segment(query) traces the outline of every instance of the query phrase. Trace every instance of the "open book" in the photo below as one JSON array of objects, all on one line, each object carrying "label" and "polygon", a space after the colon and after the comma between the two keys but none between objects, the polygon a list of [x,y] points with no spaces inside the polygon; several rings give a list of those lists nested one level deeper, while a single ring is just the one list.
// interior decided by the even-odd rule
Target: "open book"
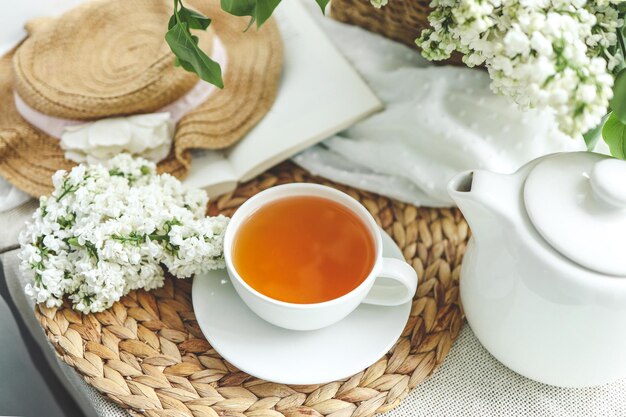
[{"label": "open book", "polygon": [[317,25],[305,7],[299,0],[284,1],[277,9],[276,15],[284,44],[284,65],[282,78],[276,100],[268,114],[239,142],[226,150],[202,152],[194,156],[188,177],[184,181],[187,185],[205,189],[211,197],[217,196],[234,190],[239,182],[247,181],[302,150],[345,129],[382,108],[380,101]]}]

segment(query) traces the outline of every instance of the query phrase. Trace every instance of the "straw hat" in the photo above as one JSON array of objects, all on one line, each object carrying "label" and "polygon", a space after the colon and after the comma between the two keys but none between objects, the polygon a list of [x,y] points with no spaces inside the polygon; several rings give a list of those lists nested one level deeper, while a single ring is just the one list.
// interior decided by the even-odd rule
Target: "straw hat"
[{"label": "straw hat", "polygon": [[[27,122],[16,106],[16,97],[35,113],[76,123],[117,116],[151,113],[182,99],[200,84],[197,76],[174,66],[174,57],[164,39],[172,4],[167,0],[97,0],[82,5],[55,19],[41,19],[27,24],[29,36],[21,45],[0,59],[0,174],[16,186],[34,196],[44,195],[52,190],[50,177],[57,169],[70,169],[75,163],[66,159],[58,138],[49,135]],[[184,176],[189,166],[191,149],[217,149],[227,147],[243,137],[267,112],[275,99],[282,66],[282,44],[276,23],[271,19],[259,30],[250,30],[244,33],[248,20],[222,12],[219,0],[188,0],[184,4],[210,17],[213,21],[208,31],[197,31],[200,46],[210,57],[217,38],[227,57],[223,90],[215,89],[206,100],[182,116],[177,122],[171,154],[158,164],[160,172],[169,172],[179,177]]]}]

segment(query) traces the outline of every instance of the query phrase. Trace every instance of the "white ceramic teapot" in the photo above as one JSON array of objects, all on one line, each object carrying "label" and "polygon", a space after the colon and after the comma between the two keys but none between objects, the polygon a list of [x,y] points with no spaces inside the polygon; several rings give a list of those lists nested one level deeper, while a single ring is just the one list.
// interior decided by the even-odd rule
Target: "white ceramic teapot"
[{"label": "white ceramic teapot", "polygon": [[473,232],[463,262],[461,274],[461,297],[467,319],[472,329],[485,348],[504,364],[520,374],[544,383],[566,387],[595,386],[626,377],[626,162],[593,153],[577,152],[550,155],[530,162],[514,174],[502,175],[480,170],[461,173],[450,182],[448,191],[465,216]]}]

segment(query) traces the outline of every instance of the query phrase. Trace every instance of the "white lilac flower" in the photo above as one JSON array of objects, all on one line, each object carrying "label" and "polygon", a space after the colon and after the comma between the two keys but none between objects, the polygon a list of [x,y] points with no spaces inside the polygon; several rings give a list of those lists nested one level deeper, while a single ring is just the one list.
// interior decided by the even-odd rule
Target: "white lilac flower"
[{"label": "white lilac flower", "polygon": [[207,197],[203,191],[185,188],[178,180],[167,174],[157,175],[154,163],[141,159],[134,159],[127,155],[118,155],[106,165],[77,166],[71,172],[59,171],[53,177],[54,191],[50,197],[41,197],[39,208],[20,236],[21,249],[21,270],[33,280],[26,287],[26,293],[38,303],[44,303],[49,307],[60,306],[66,296],[72,303],[74,308],[85,313],[103,311],[130,291],[138,289],[150,290],[162,286],[164,281],[163,265],[176,277],[183,278],[208,270],[223,267],[223,236],[228,220],[225,216],[205,217]]},{"label": "white lilac flower", "polygon": [[381,8],[381,7],[386,5],[388,2],[388,0],[371,0],[371,4],[375,7],[377,8]]},{"label": "white lilac flower", "polygon": [[491,87],[494,91],[510,98],[524,108],[535,107],[553,109],[561,130],[572,137],[576,137],[599,124],[607,109],[609,101],[612,97],[613,72],[622,60],[621,51],[617,44],[617,31],[623,24],[616,7],[625,0],[432,0],[433,10],[429,17],[431,28],[425,30],[417,41],[425,57],[435,60],[447,59],[454,50],[464,54],[464,61],[468,66],[485,65],[492,79]]}]

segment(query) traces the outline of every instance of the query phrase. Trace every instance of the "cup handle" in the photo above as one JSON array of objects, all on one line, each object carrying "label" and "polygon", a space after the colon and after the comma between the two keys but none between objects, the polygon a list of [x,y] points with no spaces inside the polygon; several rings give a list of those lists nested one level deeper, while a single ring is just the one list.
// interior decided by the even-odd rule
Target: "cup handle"
[{"label": "cup handle", "polygon": [[[373,286],[363,302],[367,304],[386,306],[394,306],[403,304],[411,300],[415,294],[418,282],[417,274],[413,267],[404,261],[394,258],[383,258],[381,270]],[[381,282],[381,278],[386,278],[385,282]],[[389,280],[396,281],[390,284]]]}]

